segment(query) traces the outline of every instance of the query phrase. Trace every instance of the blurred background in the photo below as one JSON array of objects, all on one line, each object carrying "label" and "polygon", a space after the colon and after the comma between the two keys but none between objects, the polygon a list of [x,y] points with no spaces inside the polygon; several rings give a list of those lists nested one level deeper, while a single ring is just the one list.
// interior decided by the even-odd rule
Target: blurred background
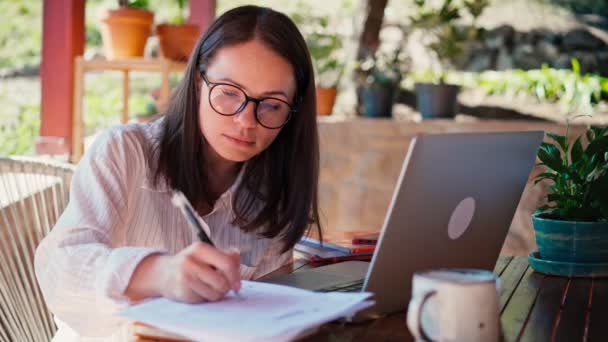
[{"label": "blurred background", "polygon": [[[472,116],[519,117],[557,121],[573,113],[595,114],[595,121],[605,123],[608,65],[608,0],[538,0],[480,1],[477,17],[473,17],[462,2],[454,1],[452,5],[458,12],[454,19],[441,12],[443,1],[429,1],[423,6],[413,0],[260,1],[217,0],[214,7],[217,15],[235,6],[250,3],[266,6],[285,12],[297,22],[306,37],[316,62],[318,83],[322,86],[337,86],[337,101],[330,111],[336,117],[365,115],[362,99],[363,87],[372,83],[381,83],[387,80],[399,83],[391,96],[395,103],[390,113],[381,113],[400,119],[417,120],[415,83],[441,80],[461,86],[459,113]],[[40,71],[43,21],[43,1],[37,0],[0,1],[0,12],[4,18],[0,26],[0,155],[33,154],[40,127]],[[83,118],[86,136],[120,122],[121,102],[121,72],[86,72]],[[132,72],[130,85],[129,112],[133,118],[157,112],[154,98],[161,82],[159,73]],[[119,6],[116,0],[87,0],[85,8],[85,59],[104,58],[101,29],[103,12]],[[188,5],[180,1],[158,0],[148,2],[147,8],[154,13],[154,23],[170,22],[179,14],[187,17]],[[148,38],[144,56],[158,57],[158,38],[153,35]],[[453,33],[439,32],[439,42],[429,30],[428,24],[438,27],[445,24]],[[172,84],[178,81],[179,75],[172,74]]]}]

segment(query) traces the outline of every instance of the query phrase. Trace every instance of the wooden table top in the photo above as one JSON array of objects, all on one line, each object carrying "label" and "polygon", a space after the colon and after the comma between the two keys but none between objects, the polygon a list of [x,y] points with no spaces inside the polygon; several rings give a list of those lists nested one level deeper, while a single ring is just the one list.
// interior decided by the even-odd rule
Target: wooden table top
[{"label": "wooden table top", "polygon": [[[520,256],[515,257],[501,256],[498,261],[494,270],[500,277],[502,281],[500,293],[501,319],[504,341],[604,341],[608,332],[608,279],[592,278],[575,278],[548,276],[533,271],[528,265],[527,258]],[[371,321],[360,323],[330,323],[320,327],[319,331],[302,341],[405,341],[412,340],[406,325],[405,311]],[[297,271],[311,267],[301,262],[297,262],[287,268],[276,272],[281,273],[291,270]],[[159,339],[140,339],[140,341],[162,341]]]}]

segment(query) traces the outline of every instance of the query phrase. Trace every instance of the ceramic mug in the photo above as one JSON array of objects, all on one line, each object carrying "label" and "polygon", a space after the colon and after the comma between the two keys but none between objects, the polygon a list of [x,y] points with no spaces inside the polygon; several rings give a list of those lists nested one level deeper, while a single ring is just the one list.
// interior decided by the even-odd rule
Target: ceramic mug
[{"label": "ceramic mug", "polygon": [[474,269],[440,269],[435,270],[416,272],[413,277],[412,298],[409,305],[407,316],[407,324],[412,335],[419,341],[436,341],[440,342],[449,341],[500,341],[500,312],[498,296],[499,279],[495,274],[489,271]]}]

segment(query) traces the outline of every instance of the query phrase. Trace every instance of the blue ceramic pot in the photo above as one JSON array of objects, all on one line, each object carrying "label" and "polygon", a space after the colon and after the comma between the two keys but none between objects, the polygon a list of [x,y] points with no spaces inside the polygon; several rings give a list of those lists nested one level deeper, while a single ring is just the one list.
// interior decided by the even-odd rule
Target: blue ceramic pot
[{"label": "blue ceramic pot", "polygon": [[376,118],[387,117],[392,117],[392,110],[396,88],[395,84],[389,84],[381,85],[375,84],[373,85],[369,85],[361,89],[361,94],[363,105],[362,115],[366,117]]},{"label": "blue ceramic pot", "polygon": [[553,261],[574,262],[608,262],[608,222],[582,222],[557,220],[544,217],[542,214],[536,214],[532,216],[532,221],[535,231],[536,240],[541,258],[547,260]]},{"label": "blue ceramic pot", "polygon": [[440,118],[452,118],[456,115],[458,108],[457,96],[461,87],[456,85],[444,84],[416,83],[415,88],[417,103],[417,107],[423,118],[427,119]]}]

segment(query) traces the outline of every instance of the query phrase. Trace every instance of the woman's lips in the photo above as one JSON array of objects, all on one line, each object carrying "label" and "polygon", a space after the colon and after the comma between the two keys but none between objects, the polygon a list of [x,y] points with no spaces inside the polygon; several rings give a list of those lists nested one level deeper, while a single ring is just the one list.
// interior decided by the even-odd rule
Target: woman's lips
[{"label": "woman's lips", "polygon": [[252,146],[256,143],[255,142],[243,137],[235,137],[228,135],[223,135],[229,140],[238,145],[243,146]]}]

